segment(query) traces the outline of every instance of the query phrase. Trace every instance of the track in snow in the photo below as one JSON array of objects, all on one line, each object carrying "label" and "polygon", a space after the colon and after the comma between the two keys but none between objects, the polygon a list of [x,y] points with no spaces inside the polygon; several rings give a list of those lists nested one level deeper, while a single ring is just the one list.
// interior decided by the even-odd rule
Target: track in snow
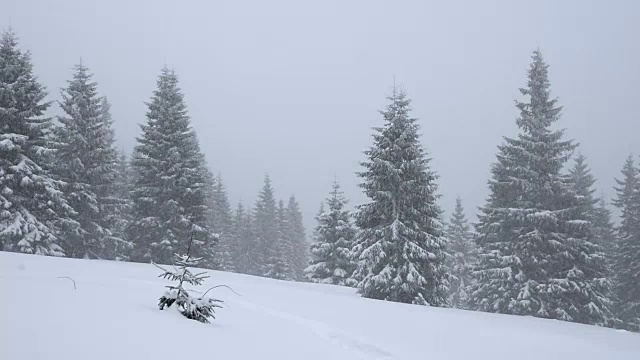
[{"label": "track in snow", "polygon": [[243,301],[236,301],[236,303],[245,309],[258,312],[291,322],[298,326],[307,330],[326,341],[339,345],[345,349],[352,351],[358,358],[367,359],[392,359],[391,353],[380,347],[375,345],[370,341],[363,337],[350,334],[324,323],[261,306],[251,303]]}]

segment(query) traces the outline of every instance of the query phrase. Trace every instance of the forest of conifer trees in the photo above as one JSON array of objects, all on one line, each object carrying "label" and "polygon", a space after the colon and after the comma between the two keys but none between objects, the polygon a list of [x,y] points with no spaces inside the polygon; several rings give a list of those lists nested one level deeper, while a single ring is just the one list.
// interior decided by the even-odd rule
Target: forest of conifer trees
[{"label": "forest of conifer trees", "polygon": [[[411,115],[411,101],[405,90],[394,88],[372,134],[372,146],[365,150],[361,168],[353,170],[368,201],[351,205],[336,180],[316,216],[317,225],[307,240],[300,205],[294,196],[280,200],[267,173],[252,205],[230,203],[222,176],[209,167],[191,122],[177,73],[166,66],[159,71],[156,88],[147,100],[146,119],[141,119],[135,147],[129,154],[117,150],[109,102],[86,63],[76,63],[55,103],[39,81],[28,51],[21,49],[15,32],[5,31],[0,42],[0,250],[40,255],[169,264],[175,253],[184,253],[192,238],[191,253],[208,268],[293,281],[306,281],[355,287],[363,297],[405,303],[538,317],[640,331],[640,160],[632,155],[620,161],[615,199],[597,197],[596,180],[569,129],[558,130],[562,108],[552,92],[549,69],[540,49],[534,52],[520,92],[523,98],[516,103],[518,133],[506,134],[497,151],[488,182],[489,194],[474,223],[467,219],[460,197],[448,222],[439,202],[438,178],[426,147],[422,144],[419,121]],[[610,204],[619,209],[619,218],[612,215]],[[59,107],[59,116],[49,117],[51,109]]]}]

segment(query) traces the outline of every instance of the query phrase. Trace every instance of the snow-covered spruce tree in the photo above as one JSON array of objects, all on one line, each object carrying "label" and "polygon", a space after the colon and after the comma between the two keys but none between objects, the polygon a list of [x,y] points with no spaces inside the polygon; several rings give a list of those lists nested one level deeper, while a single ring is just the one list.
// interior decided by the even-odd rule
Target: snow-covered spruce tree
[{"label": "snow-covered spruce tree", "polygon": [[252,274],[263,276],[267,276],[274,265],[269,261],[274,258],[277,251],[278,233],[277,208],[273,187],[272,187],[270,178],[267,174],[264,179],[264,184],[262,189],[259,194],[254,210],[253,221],[253,231],[254,239],[252,248],[248,255],[252,265]]},{"label": "snow-covered spruce tree", "polygon": [[251,260],[250,254],[252,254],[254,241],[254,236],[252,231],[253,227],[251,214],[245,210],[241,202],[238,204],[233,217],[233,222],[232,235],[234,247],[231,255],[234,265],[236,271],[240,273],[251,274],[254,264]]},{"label": "snow-covered spruce tree", "polygon": [[79,229],[64,233],[65,248],[68,256],[79,258],[86,257],[96,257],[106,230],[97,222],[100,216],[100,211],[98,205],[97,196],[89,178],[94,176],[93,170],[97,167],[91,150],[96,150],[91,139],[94,134],[94,129],[99,128],[101,123],[100,98],[97,93],[97,84],[91,80],[92,76],[81,63],[74,67],[73,79],[68,81],[68,85],[61,93],[63,101],[59,103],[66,116],[57,117],[60,124],[55,130],[54,135],[56,151],[55,172],[56,177],[65,183],[64,190],[65,196],[76,213],[75,219],[80,225]]},{"label": "snow-covered spruce tree", "polygon": [[621,211],[621,221],[617,231],[617,245],[614,251],[615,291],[617,298],[616,315],[622,321],[625,328],[634,331],[640,331],[640,169],[634,165],[633,156],[628,157],[622,171],[623,176],[622,180],[616,180],[618,184],[616,188],[617,196],[614,203]]},{"label": "snow-covered spruce tree", "polygon": [[288,219],[286,215],[286,209],[282,200],[280,200],[278,204],[277,216],[278,234],[276,242],[274,246],[274,251],[270,255],[268,262],[269,267],[266,276],[272,278],[286,280],[293,280],[295,277],[291,263],[293,257],[291,244],[288,240],[287,235],[288,223]]},{"label": "snow-covered spruce tree", "polygon": [[3,32],[0,44],[0,250],[52,256],[61,256],[65,254],[58,236],[60,231],[77,228],[77,223],[71,217],[74,211],[67,203],[60,189],[62,183],[54,179],[51,173],[52,146],[48,138],[52,125],[51,119],[42,116],[51,103],[44,101],[47,93],[34,74],[30,54],[23,52],[18,48],[16,36],[12,31]]},{"label": "snow-covered spruce tree", "polygon": [[208,277],[205,272],[193,274],[188,267],[198,267],[203,259],[191,257],[190,253],[193,243],[193,235],[192,233],[189,243],[186,254],[182,255],[175,254],[175,258],[172,270],[168,270],[154,263],[154,265],[164,272],[158,276],[179,283],[175,285],[166,286],[168,290],[159,299],[159,304],[160,311],[170,307],[175,304],[179,312],[186,317],[204,323],[210,323],[209,318],[215,318],[215,308],[222,308],[223,301],[205,296],[206,294],[200,297],[194,296],[184,286],[187,284],[194,286],[202,285],[203,281]]},{"label": "snow-covered spruce tree", "polygon": [[212,195],[211,205],[213,229],[219,236],[216,254],[218,261],[221,270],[228,271],[236,271],[234,262],[232,256],[234,246],[232,232],[233,221],[232,220],[231,209],[228,198],[227,192],[224,186],[221,175],[216,177]]},{"label": "snow-covered spruce tree", "polygon": [[536,50],[529,70],[527,87],[520,90],[528,100],[516,103],[521,115],[516,122],[521,131],[516,138],[505,138],[491,171],[492,177],[489,182],[490,195],[479,216],[477,243],[479,247],[479,263],[474,274],[478,282],[472,286],[471,301],[473,308],[483,311],[532,316],[592,324],[604,325],[610,316],[609,282],[606,278],[604,257],[599,247],[591,241],[589,216],[581,207],[581,197],[576,194],[570,177],[560,172],[576,146],[571,140],[563,140],[564,131],[551,129],[559,118],[561,109],[550,95],[547,65],[540,52]]},{"label": "snow-covered spruce tree", "polygon": [[128,191],[123,191],[122,187],[123,183],[128,181],[129,171],[126,156],[117,151],[115,145],[115,132],[113,128],[113,121],[110,110],[111,106],[106,97],[101,98],[101,119],[104,129],[104,135],[103,139],[104,146],[101,150],[104,165],[101,169],[100,173],[103,180],[96,185],[96,193],[99,206],[103,217],[104,227],[109,229],[110,233],[102,239],[102,249],[99,254],[100,258],[126,260],[134,245],[126,239],[126,234],[121,225],[124,218],[129,216],[131,207]]},{"label": "snow-covered spruce tree", "polygon": [[207,205],[206,170],[195,132],[191,126],[182,92],[178,86],[178,79],[175,72],[164,67],[158,79],[157,88],[148,104],[147,123],[141,126],[142,133],[135,148],[131,163],[135,174],[131,190],[133,220],[128,229],[128,239],[134,243],[132,261],[153,261],[159,263],[170,263],[173,253],[186,253],[190,231],[195,231],[192,252],[195,257],[202,257],[209,254],[209,250],[216,237],[209,228],[208,219],[209,210]]},{"label": "snow-covered spruce tree", "polygon": [[[215,223],[213,206],[214,202],[214,194],[216,187],[216,181],[214,176],[208,167],[204,156],[200,156],[200,162],[202,167],[204,183],[203,194],[207,208],[205,214],[205,222],[207,227],[213,231],[216,228]],[[207,260],[202,265],[202,266],[210,269],[221,270],[222,268],[221,262],[224,255],[220,253],[219,242],[219,234],[217,239],[216,237],[202,250],[201,257]]]},{"label": "snow-covered spruce tree", "polygon": [[347,286],[356,286],[355,282],[351,277],[356,266],[351,256],[356,230],[352,223],[352,214],[346,207],[348,202],[340,188],[339,182],[335,181],[330,196],[325,200],[329,210],[324,211],[324,206],[316,218],[318,224],[315,229],[312,243],[310,247],[311,259],[310,264],[305,270],[306,278],[313,282]]},{"label": "snow-covered spruce tree", "polygon": [[451,307],[464,309],[467,308],[467,303],[469,298],[468,289],[472,282],[473,278],[472,272],[474,264],[476,260],[476,251],[472,233],[463,209],[462,200],[458,197],[456,200],[456,206],[449,222],[446,234],[448,241],[447,251],[448,255],[446,266],[449,276],[450,287],[449,292],[449,303]]},{"label": "snow-covered spruce tree", "polygon": [[360,228],[354,249],[354,257],[360,261],[353,277],[360,280],[357,288],[364,297],[398,302],[438,306],[444,306],[447,302],[448,285],[444,267],[446,240],[443,235],[442,212],[436,203],[437,193],[436,176],[429,166],[429,159],[425,150],[419,141],[419,127],[415,118],[410,117],[410,101],[404,92],[394,89],[386,110],[381,112],[385,121],[384,126],[375,129],[374,144],[366,153],[368,160],[362,163],[366,170],[358,174],[365,181],[360,185],[371,202],[359,207],[355,224]]},{"label": "snow-covered spruce tree", "polygon": [[60,125],[55,130],[56,155],[55,170],[56,176],[66,183],[64,190],[65,196],[76,213],[75,219],[80,225],[79,231],[64,232],[64,237],[68,255],[73,257],[114,258],[118,255],[112,253],[117,244],[125,241],[112,232],[116,219],[117,207],[121,205],[121,201],[114,198],[117,175],[117,153],[113,146],[115,141],[108,101],[97,94],[97,85],[92,79],[92,75],[87,68],[81,63],[75,66],[72,80],[68,81],[68,86],[61,91],[62,100],[60,105],[65,115],[58,117]]},{"label": "snow-covered spruce tree", "polygon": [[133,244],[127,240],[127,228],[132,219],[131,214],[132,207],[131,200],[129,193],[132,180],[132,173],[126,153],[120,151],[116,168],[117,172],[117,176],[114,188],[114,198],[121,201],[115,209],[115,222],[112,231],[116,236],[124,240],[123,242],[118,242],[114,244],[113,252],[115,255],[115,260],[128,261],[133,248]]},{"label": "snow-covered spruce tree", "polygon": [[578,196],[580,211],[592,216],[595,205],[598,201],[593,195],[595,192],[594,185],[596,181],[591,173],[586,161],[586,157],[581,154],[575,158],[575,162],[573,166],[569,171],[569,174],[574,190]]},{"label": "snow-covered spruce tree", "polygon": [[284,235],[287,240],[290,255],[287,255],[291,267],[293,272],[293,279],[300,281],[305,280],[304,269],[307,267],[309,259],[308,252],[308,245],[306,238],[302,215],[299,204],[293,195],[288,199],[289,201],[285,213],[285,226]]},{"label": "snow-covered spruce tree", "polygon": [[202,228],[206,228],[210,235],[206,242],[199,242],[200,247],[199,252],[201,257],[204,259],[203,266],[212,269],[222,269],[222,257],[219,253],[220,235],[215,231],[214,218],[214,211],[212,207],[214,195],[216,191],[216,181],[214,175],[210,170],[204,155],[200,150],[197,135],[194,130],[194,133],[190,140],[194,149],[199,149],[195,153],[195,161],[199,164],[198,168],[201,175],[203,187],[200,196],[204,201],[204,205],[201,209],[202,212],[198,215],[202,220]]},{"label": "snow-covered spruce tree", "polygon": [[613,258],[616,245],[616,237],[611,212],[607,206],[604,197],[600,197],[598,203],[595,207],[592,222],[592,232],[595,240],[601,247],[605,255],[610,277],[612,277],[613,265]]},{"label": "snow-covered spruce tree", "polygon": [[604,252],[608,264],[611,252],[614,242],[613,230],[610,217],[610,213],[607,209],[603,199],[594,197],[595,190],[594,185],[596,181],[587,164],[586,156],[582,155],[578,155],[575,160],[574,166],[568,171],[573,185],[573,189],[578,196],[578,208],[580,212],[587,215],[586,219],[591,223],[590,229],[593,242]]}]

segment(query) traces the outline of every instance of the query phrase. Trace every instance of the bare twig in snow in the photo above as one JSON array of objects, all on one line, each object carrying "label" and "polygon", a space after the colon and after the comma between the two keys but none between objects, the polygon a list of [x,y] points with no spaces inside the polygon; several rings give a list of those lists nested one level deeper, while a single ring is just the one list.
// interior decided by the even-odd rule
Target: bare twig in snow
[{"label": "bare twig in snow", "polygon": [[64,277],[59,277],[57,278],[64,279],[68,279],[72,281],[73,283],[74,290],[78,289],[76,288],[76,284],[75,280],[70,277],[62,276]]},{"label": "bare twig in snow", "polygon": [[233,290],[232,288],[226,285],[217,285],[208,289],[202,296],[203,297],[211,290],[216,288],[223,287],[227,288],[235,294],[239,296],[243,296]]}]

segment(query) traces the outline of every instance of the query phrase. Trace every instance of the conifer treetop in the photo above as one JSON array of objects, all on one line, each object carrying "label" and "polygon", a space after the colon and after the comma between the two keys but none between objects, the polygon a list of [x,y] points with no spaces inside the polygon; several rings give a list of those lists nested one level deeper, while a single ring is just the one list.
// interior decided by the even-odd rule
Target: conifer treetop
[{"label": "conifer treetop", "polygon": [[517,107],[521,112],[521,116],[516,121],[518,126],[525,131],[531,134],[542,134],[551,132],[549,127],[559,119],[562,107],[557,105],[557,98],[551,98],[550,83],[548,76],[548,65],[545,61],[539,48],[533,52],[532,58],[532,62],[528,71],[528,78],[527,87],[518,89],[522,94],[529,97],[530,102],[517,102]]}]

